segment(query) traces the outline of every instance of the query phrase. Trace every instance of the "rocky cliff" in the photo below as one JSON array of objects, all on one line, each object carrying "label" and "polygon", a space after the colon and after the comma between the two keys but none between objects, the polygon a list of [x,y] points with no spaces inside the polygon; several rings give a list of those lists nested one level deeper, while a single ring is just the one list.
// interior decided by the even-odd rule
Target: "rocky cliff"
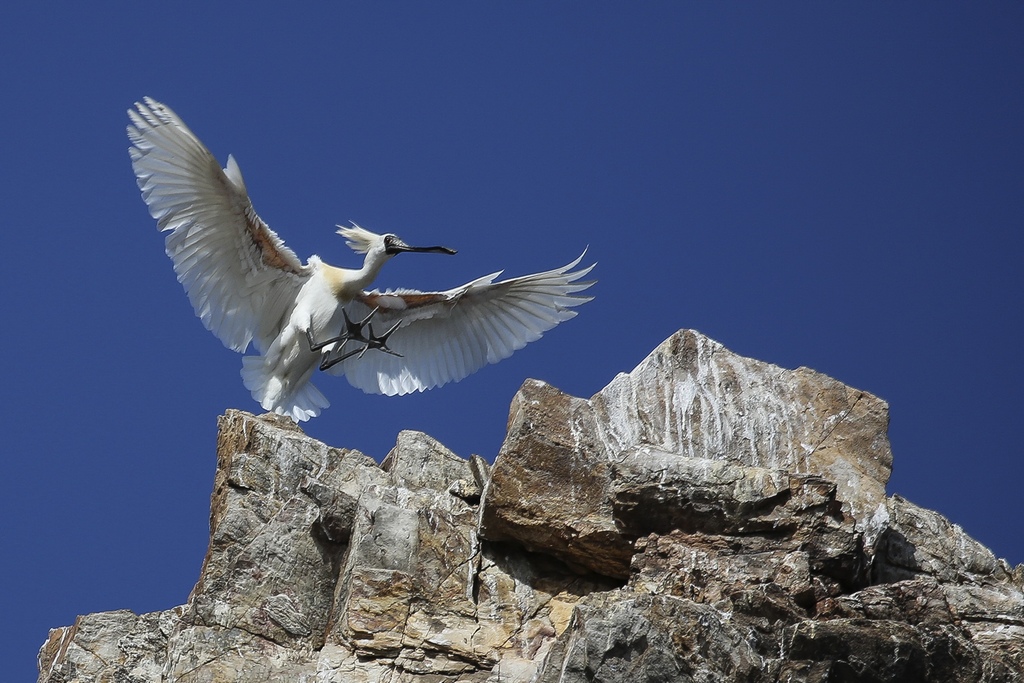
[{"label": "rocky cliff", "polygon": [[231,411],[221,418],[209,550],[188,604],[157,613],[108,612],[80,617],[73,626],[54,629],[39,653],[40,681],[248,681],[389,682],[764,681],[1024,681],[1024,566],[1013,569],[940,515],[884,492],[891,468],[885,402],[808,369],[788,370],[738,356],[698,333],[683,330],[666,341],[631,373],[620,375],[590,400],[569,396],[542,382],[527,381],[512,402],[507,438],[492,468],[480,457],[461,459],[426,434],[403,431],[384,463],[312,440],[286,420]]}]

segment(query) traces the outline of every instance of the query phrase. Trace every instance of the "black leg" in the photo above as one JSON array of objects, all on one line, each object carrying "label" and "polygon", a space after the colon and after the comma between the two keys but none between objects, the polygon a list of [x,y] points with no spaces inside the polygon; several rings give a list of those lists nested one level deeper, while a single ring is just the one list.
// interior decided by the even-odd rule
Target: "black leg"
[{"label": "black leg", "polygon": [[[311,352],[316,352],[321,350],[328,345],[334,343],[341,341],[347,341],[349,338],[347,330],[335,337],[319,342],[315,342],[312,335],[313,322],[311,317],[309,325],[305,332],[309,347]],[[348,321],[346,315],[346,323]]]},{"label": "black leg", "polygon": [[322,342],[314,342],[311,332],[311,325],[306,331],[306,336],[309,346],[311,352],[316,352],[321,350],[328,345],[334,343],[341,341],[347,341],[348,337],[344,334],[334,338],[328,339]]},{"label": "black leg", "polygon": [[363,353],[366,349],[365,345],[363,348],[350,351],[342,355],[331,358],[330,354],[326,354],[322,360],[319,367],[320,371],[325,371],[339,363],[354,355]]}]

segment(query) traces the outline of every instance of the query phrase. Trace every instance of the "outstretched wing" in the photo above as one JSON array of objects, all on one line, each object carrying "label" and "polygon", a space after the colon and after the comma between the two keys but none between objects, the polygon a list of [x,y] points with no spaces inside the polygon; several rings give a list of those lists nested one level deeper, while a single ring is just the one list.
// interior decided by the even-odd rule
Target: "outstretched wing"
[{"label": "outstretched wing", "polygon": [[[357,321],[377,309],[370,323],[375,334],[380,335],[396,323],[401,323],[386,343],[399,357],[372,348],[361,356],[354,355],[333,366],[328,372],[345,376],[352,385],[369,393],[397,395],[426,390],[462,379],[489,363],[496,363],[541,337],[543,333],[578,314],[572,308],[593,299],[577,294],[592,285],[594,281],[578,281],[592,270],[593,265],[574,271],[582,259],[583,254],[565,267],[494,283],[499,271],[449,291],[428,293],[405,290],[390,292],[369,292],[347,306],[350,318]],[[359,347],[350,345],[333,353]]]},{"label": "outstretched wing", "polygon": [[199,318],[227,347],[242,353],[253,339],[259,352],[263,352],[276,335],[282,319],[310,271],[254,211],[237,164],[231,156],[223,171],[212,154],[172,110],[148,97],[128,113],[132,124],[127,128],[132,164],[144,200],[161,231],[169,231],[164,246]]}]

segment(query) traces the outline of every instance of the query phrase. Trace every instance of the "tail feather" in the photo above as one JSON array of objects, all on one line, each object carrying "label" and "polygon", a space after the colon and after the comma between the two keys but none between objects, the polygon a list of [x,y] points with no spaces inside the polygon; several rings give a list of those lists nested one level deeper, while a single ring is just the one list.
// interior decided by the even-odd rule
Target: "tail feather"
[{"label": "tail feather", "polygon": [[315,366],[291,385],[268,368],[264,356],[243,356],[241,374],[244,386],[249,389],[254,399],[266,410],[291,417],[297,422],[302,422],[319,415],[322,410],[330,405],[325,396],[308,380]]}]

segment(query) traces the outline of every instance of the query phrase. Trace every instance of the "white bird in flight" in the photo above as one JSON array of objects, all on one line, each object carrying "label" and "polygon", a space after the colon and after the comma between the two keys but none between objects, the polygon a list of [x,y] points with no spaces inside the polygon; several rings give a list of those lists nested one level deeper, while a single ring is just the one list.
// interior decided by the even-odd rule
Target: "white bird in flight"
[{"label": "white bird in flight", "polygon": [[577,313],[571,309],[592,299],[578,294],[594,283],[580,280],[594,265],[576,270],[584,255],[561,268],[497,282],[500,271],[440,293],[410,290],[366,291],[386,261],[402,251],[455,254],[447,247],[411,247],[393,234],[378,235],[355,225],[338,229],[350,248],[365,255],[361,269],[337,268],[312,255],[304,265],[253,209],[238,165],[230,154],[223,170],[212,154],[171,109],[147,97],[129,113],[130,157],[143,197],[160,230],[167,231],[166,251],[199,319],[230,349],[244,354],[251,341],[259,355],[243,356],[242,379],[262,408],[303,421],[318,415],[330,402],[309,380],[317,368],[346,377],[352,385],[369,393],[396,395],[425,390],[460,380],[489,363],[498,362]]}]

